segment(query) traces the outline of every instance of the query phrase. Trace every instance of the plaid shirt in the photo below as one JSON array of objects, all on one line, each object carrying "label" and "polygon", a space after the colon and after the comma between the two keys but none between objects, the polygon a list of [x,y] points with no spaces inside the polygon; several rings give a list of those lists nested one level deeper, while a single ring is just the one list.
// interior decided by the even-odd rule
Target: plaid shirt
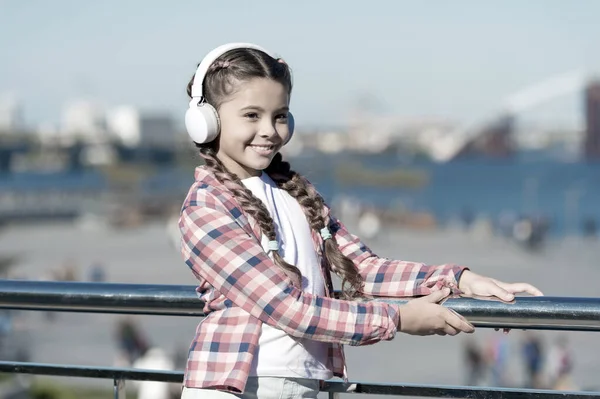
[{"label": "plaid shirt", "polygon": [[[264,251],[260,241],[261,233],[257,223],[246,215],[226,187],[222,184],[204,167],[197,167],[195,173],[195,180],[183,204],[179,224],[182,235],[182,254],[185,261],[199,281],[197,293],[204,302],[204,311],[208,314],[199,324],[189,351],[184,380],[185,387],[214,388],[234,392],[243,392],[258,343],[262,323],[281,329],[291,336],[316,340],[329,343],[329,367],[337,377],[347,378],[342,345],[368,345],[383,340],[390,340],[395,336],[399,314],[399,306],[382,302],[349,301],[332,298],[331,277],[322,253],[322,239],[313,231],[313,241],[328,288],[325,296],[315,296],[297,289],[286,275]],[[445,286],[456,287],[459,273],[465,268],[454,265],[428,266],[421,263],[391,260],[376,256],[355,236],[349,233],[340,221],[330,216],[330,228],[343,254],[353,261],[363,278],[365,296],[408,297],[428,294]]]}]

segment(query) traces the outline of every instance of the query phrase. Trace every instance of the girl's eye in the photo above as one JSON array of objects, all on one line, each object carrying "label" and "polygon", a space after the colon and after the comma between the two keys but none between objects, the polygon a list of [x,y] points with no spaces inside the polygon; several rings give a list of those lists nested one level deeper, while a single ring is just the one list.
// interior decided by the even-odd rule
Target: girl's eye
[{"label": "girl's eye", "polygon": [[281,114],[276,116],[276,120],[281,121],[287,121],[288,116],[286,115],[288,114]]},{"label": "girl's eye", "polygon": [[255,112],[252,112],[245,114],[245,117],[250,119],[254,119],[258,118],[258,114]]}]

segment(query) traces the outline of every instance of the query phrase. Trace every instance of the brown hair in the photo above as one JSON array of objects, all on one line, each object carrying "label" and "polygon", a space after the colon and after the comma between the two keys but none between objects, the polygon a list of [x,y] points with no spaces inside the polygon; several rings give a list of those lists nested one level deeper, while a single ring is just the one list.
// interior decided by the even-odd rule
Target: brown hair
[{"label": "brown hair", "polygon": [[[291,95],[292,85],[290,68],[280,59],[275,59],[261,51],[252,49],[234,49],[218,57],[208,70],[203,83],[203,98],[216,109],[234,92],[236,81],[247,81],[253,78],[269,78],[281,83]],[[217,156],[219,139],[208,143],[196,144],[207,166],[214,174],[217,179],[229,189],[243,210],[250,216],[257,221],[263,234],[271,241],[277,240],[275,225],[267,209],[262,202],[247,189],[236,174],[229,172]],[[322,228],[329,227],[329,215],[324,213],[325,205],[324,200],[305,178],[291,169],[288,162],[284,162],[279,152],[265,171],[279,186],[297,200],[304,212],[311,229],[319,233]],[[324,255],[330,269],[342,278],[342,291],[346,298],[358,297],[362,291],[362,279],[355,266],[339,249],[334,237],[324,240]],[[274,261],[292,280],[295,285],[302,288],[302,277],[298,268],[285,262],[278,251],[272,251]],[[187,94],[191,97],[192,78],[187,87]]]}]

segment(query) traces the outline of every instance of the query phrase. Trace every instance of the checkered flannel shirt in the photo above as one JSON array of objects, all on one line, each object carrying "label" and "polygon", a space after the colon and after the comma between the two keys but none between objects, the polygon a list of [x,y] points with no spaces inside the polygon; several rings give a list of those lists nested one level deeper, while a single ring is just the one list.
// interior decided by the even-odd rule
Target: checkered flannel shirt
[{"label": "checkered flannel shirt", "polygon": [[[342,345],[368,345],[383,340],[390,340],[395,336],[399,314],[398,306],[381,302],[350,301],[333,298],[330,272],[322,254],[322,238],[313,232],[313,240],[328,288],[325,296],[316,296],[302,291],[293,286],[290,279],[268,256],[261,245],[261,233],[256,222],[247,216],[227,189],[205,167],[197,167],[195,173],[195,179],[183,204],[179,224],[182,235],[182,256],[199,281],[197,292],[208,315],[200,321],[189,351],[184,380],[185,387],[210,388],[243,393],[257,346],[263,323],[280,329],[294,337],[311,339],[329,343],[328,365],[336,377],[347,378]],[[355,264],[364,282],[364,295],[376,297],[409,297],[428,294],[445,286],[455,286],[464,267],[453,265],[430,266],[420,263],[393,260],[378,257],[355,236],[348,232],[341,222],[330,215],[330,228],[343,254]]]}]

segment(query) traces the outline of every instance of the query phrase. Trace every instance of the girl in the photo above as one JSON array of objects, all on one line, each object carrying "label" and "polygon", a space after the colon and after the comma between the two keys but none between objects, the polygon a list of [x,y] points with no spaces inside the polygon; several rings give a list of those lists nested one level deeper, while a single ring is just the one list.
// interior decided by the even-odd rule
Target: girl
[{"label": "girl", "polygon": [[[464,318],[437,303],[453,293],[494,297],[510,302],[518,291],[540,296],[540,291],[528,284],[509,284],[478,275],[461,266],[452,265],[430,266],[420,263],[384,259],[377,256],[334,217],[315,188],[283,160],[279,151],[293,134],[293,118],[289,110],[292,81],[289,67],[282,59],[253,44],[235,43],[222,46],[210,52],[200,64],[187,89],[191,101],[186,116],[186,128],[205,162],[204,166],[196,168],[195,179],[183,204],[179,224],[182,235],[182,256],[200,282],[197,290],[208,314],[200,323],[188,355],[182,398],[317,398],[320,380],[347,376],[342,345],[366,345],[393,338],[398,331],[418,335],[471,333],[475,329]],[[418,297],[403,306],[371,301],[358,301],[362,297]],[[341,277],[343,298],[334,298],[330,271]]]}]

